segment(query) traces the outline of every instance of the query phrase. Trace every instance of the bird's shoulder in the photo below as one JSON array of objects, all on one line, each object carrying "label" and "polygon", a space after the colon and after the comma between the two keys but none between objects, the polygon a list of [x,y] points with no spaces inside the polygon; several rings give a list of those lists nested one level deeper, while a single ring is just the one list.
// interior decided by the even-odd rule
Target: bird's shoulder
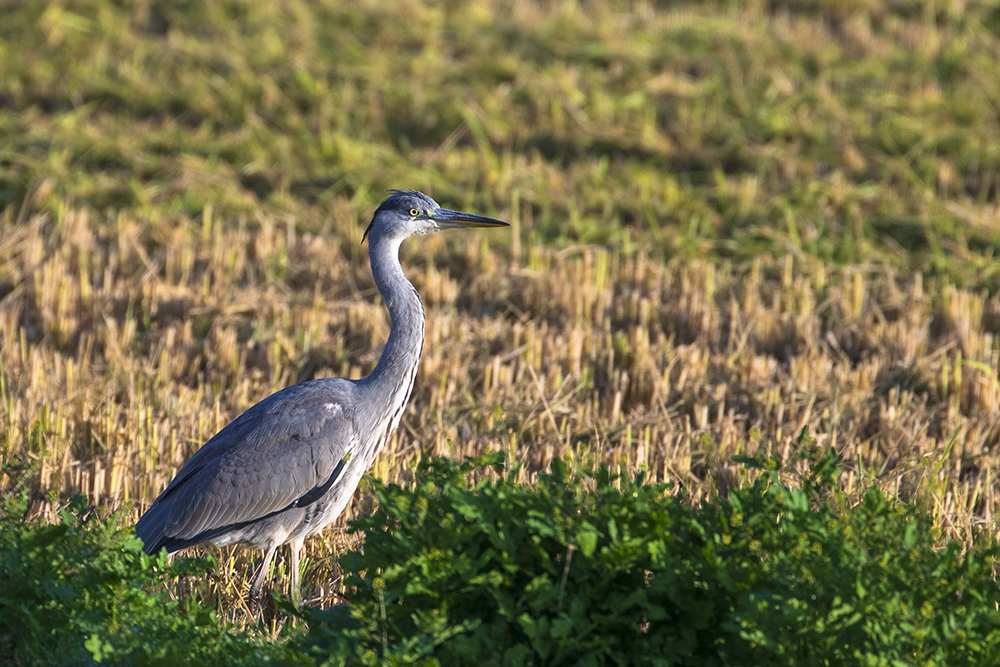
[{"label": "bird's shoulder", "polygon": [[338,378],[323,378],[290,386],[275,393],[262,400],[237,417],[212,440],[226,435],[229,430],[248,435],[258,430],[266,431],[272,438],[285,435],[298,439],[323,432],[335,423],[340,428],[353,428],[354,400],[354,385],[349,381]]}]

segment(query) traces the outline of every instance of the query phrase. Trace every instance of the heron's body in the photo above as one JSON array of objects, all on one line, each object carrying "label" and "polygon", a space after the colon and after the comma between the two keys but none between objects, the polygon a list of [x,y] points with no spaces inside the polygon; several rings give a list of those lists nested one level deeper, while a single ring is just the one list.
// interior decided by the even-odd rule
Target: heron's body
[{"label": "heron's body", "polygon": [[397,191],[378,208],[370,226],[369,253],[373,275],[391,316],[391,332],[375,370],[363,380],[325,378],[294,385],[265,398],[232,421],[194,454],[136,524],[136,531],[149,554],[165,547],[170,552],[206,542],[217,546],[240,544],[264,550],[264,561],[251,589],[251,598],[259,597],[264,578],[278,545],[291,544],[291,594],[298,596],[298,556],[304,540],[322,530],[343,512],[362,477],[391,436],[409,400],[424,339],[424,313],[419,296],[403,274],[398,259],[399,244],[409,236],[434,232],[452,226],[498,226],[506,223],[443,209],[421,193]]},{"label": "heron's body", "polygon": [[[141,520],[137,530],[151,552],[165,546],[170,552],[205,542],[221,547],[236,543],[266,550],[273,541],[282,544],[306,537],[325,526],[321,519],[341,500],[341,511],[350,497],[343,483],[362,465],[354,460],[339,464],[358,439],[353,421],[347,417],[352,401],[350,383],[339,379],[322,379],[289,387],[272,395],[250,408],[216,435],[190,459]],[[303,497],[331,482],[328,492],[310,502],[301,502]],[[284,406],[295,404],[294,411]]]}]

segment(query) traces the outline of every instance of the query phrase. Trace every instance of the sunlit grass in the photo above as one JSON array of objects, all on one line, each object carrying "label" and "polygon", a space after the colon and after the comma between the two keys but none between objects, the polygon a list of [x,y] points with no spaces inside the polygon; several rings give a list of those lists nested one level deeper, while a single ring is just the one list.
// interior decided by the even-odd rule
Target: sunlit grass
[{"label": "sunlit grass", "polygon": [[659,7],[643,2],[552,2],[496,0],[456,3],[157,2],[122,6],[103,0],[58,3],[26,2],[9,9],[0,28],[0,204],[55,212],[64,200],[146,216],[199,218],[210,205],[222,224],[252,223],[259,211],[294,215],[299,229],[329,232],[346,208],[363,217],[386,187],[412,186],[493,212],[514,207],[524,212],[520,243],[598,243],[623,248],[637,242],[662,257],[751,257],[790,253],[824,262],[881,264],[948,276],[959,283],[996,288],[997,204],[1000,170],[997,10],[991,3],[852,2],[766,3],[688,2]]}]

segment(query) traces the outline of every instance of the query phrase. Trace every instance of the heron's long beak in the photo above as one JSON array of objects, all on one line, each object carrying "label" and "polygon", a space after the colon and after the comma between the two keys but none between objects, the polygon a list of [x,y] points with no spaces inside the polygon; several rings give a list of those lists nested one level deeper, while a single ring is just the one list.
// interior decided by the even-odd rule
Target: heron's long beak
[{"label": "heron's long beak", "polygon": [[509,226],[509,223],[483,216],[441,208],[434,210],[429,217],[443,228],[469,227],[482,228]]}]

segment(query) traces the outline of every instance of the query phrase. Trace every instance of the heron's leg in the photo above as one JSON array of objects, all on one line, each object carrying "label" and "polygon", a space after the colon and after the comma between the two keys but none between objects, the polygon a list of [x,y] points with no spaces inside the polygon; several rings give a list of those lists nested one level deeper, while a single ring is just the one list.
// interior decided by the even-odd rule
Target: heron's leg
[{"label": "heron's leg", "polygon": [[249,596],[251,603],[259,605],[262,595],[262,587],[275,554],[277,548],[277,544],[271,543],[264,552],[263,561],[259,570],[250,589]]},{"label": "heron's leg", "polygon": [[304,541],[304,537],[296,539],[289,543],[290,555],[291,555],[290,562],[291,576],[290,581],[291,595],[293,603],[296,607],[302,607],[302,600],[300,586],[300,552]]}]

